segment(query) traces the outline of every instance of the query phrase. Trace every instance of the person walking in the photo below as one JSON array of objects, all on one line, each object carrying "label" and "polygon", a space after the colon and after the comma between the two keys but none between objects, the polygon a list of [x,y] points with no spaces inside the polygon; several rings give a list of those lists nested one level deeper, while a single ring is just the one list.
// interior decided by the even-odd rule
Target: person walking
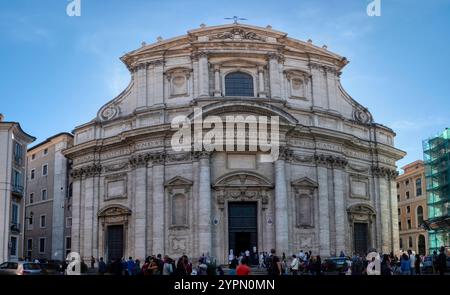
[{"label": "person walking", "polygon": [[292,260],[290,268],[291,269],[291,273],[292,275],[296,275],[298,274],[299,266],[299,260],[295,254],[293,255],[292,256],[293,260]]},{"label": "person walking", "polygon": [[103,257],[100,257],[98,265],[98,274],[100,275],[104,275],[106,272],[106,264],[103,259]]},{"label": "person walking", "polygon": [[433,251],[432,260],[433,270],[433,274],[436,274],[438,271],[438,267],[437,263],[438,255],[436,250]]}]

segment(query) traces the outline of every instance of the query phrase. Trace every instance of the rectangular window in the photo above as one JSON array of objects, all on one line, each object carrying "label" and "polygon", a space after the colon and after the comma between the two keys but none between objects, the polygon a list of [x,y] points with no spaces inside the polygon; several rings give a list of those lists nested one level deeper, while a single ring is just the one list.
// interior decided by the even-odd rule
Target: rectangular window
[{"label": "rectangular window", "polygon": [[402,227],[401,222],[398,222],[398,226],[399,230],[402,230]]},{"label": "rectangular window", "polygon": [[416,197],[421,196],[422,194],[422,179],[420,178],[419,177],[416,181]]},{"label": "rectangular window", "polygon": [[33,204],[34,200],[34,193],[30,193],[29,198],[29,203],[32,204]]},{"label": "rectangular window", "polygon": [[71,251],[71,237],[66,237],[65,241],[65,245],[66,255],[70,253]]},{"label": "rectangular window", "polygon": [[401,215],[401,210],[402,209],[398,208],[398,215]]},{"label": "rectangular window", "polygon": [[407,206],[407,212],[409,215],[410,211],[410,206]]},{"label": "rectangular window", "polygon": [[31,159],[34,160],[35,160],[36,157],[35,156],[37,155],[33,154],[32,153]]},{"label": "rectangular window", "polygon": [[40,218],[40,226],[41,228],[45,228],[46,226],[46,217],[45,215],[41,215]]},{"label": "rectangular window", "polygon": [[12,180],[13,186],[13,191],[17,193],[23,193],[23,184],[22,173],[14,169],[13,172]]},{"label": "rectangular window", "polygon": [[39,253],[43,254],[45,252],[46,244],[46,239],[44,238],[40,238],[39,241]]},{"label": "rectangular window", "polygon": [[410,198],[410,194],[408,190],[406,193],[406,199],[409,199]]},{"label": "rectangular window", "polygon": [[28,219],[27,217],[28,222],[27,227],[28,230],[32,230],[33,228],[33,218],[31,215]]},{"label": "rectangular window", "polygon": [[408,224],[408,229],[411,229],[411,221],[409,218],[407,222]]},{"label": "rectangular window", "polygon": [[30,179],[32,179],[32,181],[35,177],[35,169],[32,169],[30,173]]},{"label": "rectangular window", "polygon": [[47,200],[47,190],[45,189],[44,188],[41,192],[41,199],[42,201]]},{"label": "rectangular window", "polygon": [[32,256],[33,243],[33,239],[31,238],[27,240],[27,256],[30,260]]},{"label": "rectangular window", "polygon": [[48,172],[48,164],[46,164],[42,166],[42,174],[43,176],[47,176]]},{"label": "rectangular window", "polygon": [[19,204],[15,203],[12,203],[12,207],[11,222],[12,224],[17,226],[19,222]]},{"label": "rectangular window", "polygon": [[10,256],[15,256],[13,257],[17,256],[18,242],[18,241],[17,237],[11,236],[10,241]]},{"label": "rectangular window", "polygon": [[21,165],[23,161],[22,162],[23,156],[23,150],[22,145],[16,142],[15,141],[14,154],[14,159],[15,163]]},{"label": "rectangular window", "polygon": [[46,155],[48,154],[48,149],[44,149],[43,154]]},{"label": "rectangular window", "polygon": [[67,217],[66,220],[66,227],[69,228],[72,226],[72,218],[71,217]]}]

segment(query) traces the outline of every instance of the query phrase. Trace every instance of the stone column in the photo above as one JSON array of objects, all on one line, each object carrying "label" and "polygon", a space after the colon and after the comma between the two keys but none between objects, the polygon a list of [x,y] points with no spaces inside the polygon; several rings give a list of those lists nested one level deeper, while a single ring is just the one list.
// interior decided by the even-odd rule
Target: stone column
[{"label": "stone column", "polygon": [[328,185],[328,163],[324,159],[320,158],[316,158],[317,168],[318,182],[319,186],[318,188],[319,206],[318,210],[319,220],[319,252],[321,256],[325,257],[330,255],[330,245],[329,214]]},{"label": "stone column", "polygon": [[346,233],[347,233],[345,225],[346,212],[345,199],[344,192],[345,194],[345,185],[344,181],[345,177],[345,171],[343,170],[347,162],[345,159],[341,159],[337,158],[339,159],[335,159],[333,167],[334,199],[335,218],[336,236],[336,247],[335,252],[337,256],[342,251],[346,251],[345,244]]},{"label": "stone column", "polygon": [[134,211],[134,223],[135,221],[134,230],[134,235],[135,239],[134,246],[134,259],[144,260],[147,254],[146,251],[147,247],[146,243],[147,241],[146,236],[147,198],[147,169],[145,160],[142,160],[134,163],[135,169],[134,173],[135,175],[135,188]]},{"label": "stone column", "polygon": [[82,250],[81,254],[82,258],[86,261],[90,259],[93,254],[93,238],[94,230],[97,230],[93,228],[94,222],[94,218],[97,218],[95,211],[94,213],[95,181],[96,177],[99,172],[100,166],[93,164],[87,168],[86,178],[84,180],[84,206],[80,209],[82,209],[83,226],[83,236],[81,248]]},{"label": "stone column", "polygon": [[73,189],[72,194],[72,215],[71,238],[72,240],[71,251],[80,253],[80,217],[81,207],[80,209],[81,201],[81,175],[78,169],[74,169],[72,173],[73,180],[72,185]]},{"label": "stone column", "polygon": [[209,97],[209,77],[208,64],[208,60],[207,53],[202,52],[198,54],[199,63],[198,61],[199,67],[199,97]]},{"label": "stone column", "polygon": [[288,254],[288,239],[289,241],[288,232],[288,219],[287,202],[288,204],[287,195],[286,179],[285,166],[285,159],[279,158],[275,163],[275,227],[276,249],[277,253],[280,254],[284,252]]},{"label": "stone column", "polygon": [[280,72],[279,65],[279,58],[280,58],[278,54],[270,54],[269,57],[269,68],[270,88],[271,98],[274,98],[281,99],[282,76]]},{"label": "stone column", "polygon": [[152,171],[153,179],[153,194],[152,198],[153,204],[153,210],[152,214],[153,222],[153,233],[152,231],[153,239],[153,254],[160,254],[164,255],[165,251],[164,243],[166,234],[164,220],[165,220],[164,207],[164,188],[165,168],[163,159],[159,158],[153,158],[153,167]]},{"label": "stone column", "polygon": [[199,156],[199,182],[199,195],[198,214],[199,248],[198,250],[206,255],[207,253],[211,253],[212,242],[211,223],[211,192],[210,169],[210,154],[205,152],[201,152]]},{"label": "stone column", "polygon": [[266,96],[264,81],[264,68],[260,66],[259,68],[258,66],[258,78],[259,82],[258,95],[260,98],[265,98]]},{"label": "stone column", "polygon": [[400,248],[399,243],[399,241],[398,215],[397,208],[398,208],[397,197],[396,198],[397,192],[396,183],[395,179],[397,176],[397,171],[393,170],[391,173],[390,178],[390,198],[391,220],[392,242],[392,251],[397,254]]},{"label": "stone column", "polygon": [[386,168],[377,166],[372,168],[375,178],[376,186],[376,190],[378,187],[377,214],[377,220],[379,227],[378,240],[381,242],[378,246],[383,253],[390,253],[392,244],[391,240],[392,236],[391,229],[391,212],[389,202],[389,197],[390,193],[389,184],[387,178],[388,177]]},{"label": "stone column", "polygon": [[220,69],[219,67],[220,66],[215,66],[214,69],[215,86],[214,95],[216,97],[220,97],[222,96],[221,89]]}]

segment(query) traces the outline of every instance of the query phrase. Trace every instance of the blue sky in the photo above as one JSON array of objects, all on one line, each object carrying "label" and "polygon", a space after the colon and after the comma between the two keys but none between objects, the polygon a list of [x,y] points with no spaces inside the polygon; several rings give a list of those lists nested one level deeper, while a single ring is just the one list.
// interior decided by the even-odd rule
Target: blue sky
[{"label": "blue sky", "polygon": [[330,50],[348,58],[351,63],[343,70],[342,83],[349,94],[371,111],[376,121],[394,129],[397,133],[396,146],[406,151],[408,156],[397,164],[401,166],[422,157],[422,140],[450,126],[450,1],[442,0],[419,1],[401,0],[381,0],[381,17],[369,17],[365,12],[370,0],[311,1],[242,1],[207,1],[169,0],[164,1],[112,0],[81,0],[81,17],[69,17],[66,13],[67,0],[0,0],[0,110],[8,121],[19,121],[24,129],[41,141],[58,132],[67,131],[94,118],[99,108],[118,94],[129,82],[129,72],[119,59],[124,53],[139,47],[142,41],[153,43],[158,36],[168,38],[184,34],[189,29],[198,28],[201,23],[216,25],[231,22],[222,18],[237,15],[249,19],[243,23],[261,26],[272,25],[274,29],[286,32],[292,37],[303,40],[311,38],[316,45],[326,44]]}]

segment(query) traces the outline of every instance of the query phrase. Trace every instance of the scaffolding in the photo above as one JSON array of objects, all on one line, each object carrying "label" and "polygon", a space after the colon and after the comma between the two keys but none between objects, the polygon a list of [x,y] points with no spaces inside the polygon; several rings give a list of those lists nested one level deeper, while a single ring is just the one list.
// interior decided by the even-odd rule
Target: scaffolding
[{"label": "scaffolding", "polygon": [[426,184],[427,195],[428,217],[424,224],[428,230],[429,236],[429,250],[431,254],[435,250],[439,251],[440,246],[444,246],[448,247],[450,243],[449,238],[450,219],[449,215],[450,193],[450,128],[447,128],[439,135],[423,141]]}]

